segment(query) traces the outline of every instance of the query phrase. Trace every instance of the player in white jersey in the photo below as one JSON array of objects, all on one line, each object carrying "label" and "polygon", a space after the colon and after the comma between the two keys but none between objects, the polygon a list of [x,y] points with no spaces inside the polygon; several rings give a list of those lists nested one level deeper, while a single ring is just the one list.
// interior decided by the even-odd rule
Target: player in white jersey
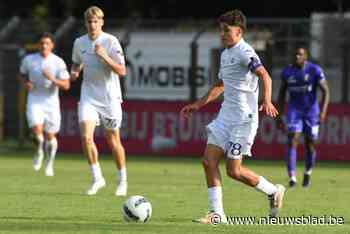
[{"label": "player in white jersey", "polygon": [[36,153],[33,160],[33,166],[36,171],[40,170],[44,156],[46,154],[46,163],[45,172],[46,176],[54,176],[53,166],[58,144],[55,134],[59,131],[61,118],[58,89],[68,90],[70,86],[69,75],[65,62],[59,57],[52,52],[54,45],[54,37],[49,33],[43,33],[39,39],[39,52],[28,55],[23,59],[20,68],[20,74],[28,92],[26,111],[27,121],[34,137],[34,143],[36,147]]},{"label": "player in white jersey", "polygon": [[[222,193],[221,178],[219,168],[220,159],[226,156],[226,171],[227,175],[236,180],[254,188],[268,195],[270,202],[270,215],[276,216],[278,210],[281,206],[285,188],[281,185],[274,185],[248,168],[242,165],[243,156],[251,156],[251,149],[256,133],[258,126],[258,114],[259,110],[272,117],[276,117],[278,113],[271,101],[271,94],[272,84],[270,76],[261,63],[259,58],[252,47],[244,41],[243,34],[246,29],[246,19],[242,12],[238,10],[234,10],[225,13],[219,17],[220,32],[220,36],[225,48],[221,55],[219,75],[219,81],[211,87],[206,95],[193,103],[182,108],[181,114],[186,117],[190,117],[192,113],[214,100],[222,93],[224,93],[224,100],[218,115],[207,127],[208,136],[207,144],[202,163],[204,168],[208,189],[209,212],[205,217],[195,220],[201,223],[208,223],[217,222],[221,216],[221,222],[225,222],[225,217],[222,200]],[[262,79],[264,92],[262,105],[258,109],[258,79]]]},{"label": "player in white jersey", "polygon": [[117,196],[125,196],[127,192],[127,179],[125,157],[125,152],[121,142],[119,129],[121,125],[122,117],[122,111],[121,106],[122,98],[119,79],[126,74],[126,69],[123,51],[117,38],[102,31],[104,13],[100,8],[93,6],[85,10],[85,24],[88,33],[76,39],[74,43],[72,59],[73,63],[71,71],[71,76],[73,80],[77,79],[81,70],[84,70],[79,107],[79,119],[82,144],[84,153],[87,157],[90,167],[92,175],[92,183],[85,194],[89,195],[93,195],[97,193],[99,189],[106,185],[98,160],[98,151],[93,138],[95,128],[101,121],[106,131],[106,138],[115,160],[117,168],[117,188],[115,194]]}]

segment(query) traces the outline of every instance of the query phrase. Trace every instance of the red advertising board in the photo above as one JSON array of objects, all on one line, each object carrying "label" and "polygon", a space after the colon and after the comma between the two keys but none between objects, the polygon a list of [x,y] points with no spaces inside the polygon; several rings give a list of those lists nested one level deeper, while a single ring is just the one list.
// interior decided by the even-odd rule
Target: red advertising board
[{"label": "red advertising board", "polygon": [[[179,110],[187,103],[182,101],[126,101],[122,104],[123,108],[123,121],[121,132],[123,144],[128,154],[141,154],[146,155],[153,154],[177,156],[178,155],[188,155],[201,156],[204,150],[206,139],[205,127],[215,116],[220,107],[219,103],[210,104],[193,115],[191,119],[184,119],[179,116]],[[350,106],[337,104],[332,104],[330,107],[327,122],[321,126],[320,135],[320,141],[317,146],[319,159],[332,160],[350,160],[347,152],[350,152]],[[253,149],[254,158],[263,159],[285,159],[285,152],[286,134],[277,129],[274,119],[261,115],[258,133]],[[81,152],[78,121],[77,116],[77,100],[67,98],[61,101],[62,109],[62,126],[60,134],[60,150],[64,152]],[[97,128],[95,135],[95,140],[98,146],[100,152],[110,152],[104,138],[103,128]],[[300,147],[301,158],[302,156],[302,147]]]}]

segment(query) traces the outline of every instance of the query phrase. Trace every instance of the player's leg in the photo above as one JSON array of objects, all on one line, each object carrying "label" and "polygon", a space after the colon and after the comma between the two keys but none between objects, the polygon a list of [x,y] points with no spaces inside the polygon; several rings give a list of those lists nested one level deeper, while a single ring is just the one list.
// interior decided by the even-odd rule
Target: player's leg
[{"label": "player's leg", "polygon": [[289,180],[289,184],[290,188],[295,186],[297,181],[296,176],[297,149],[298,145],[300,136],[303,130],[303,114],[298,111],[297,111],[292,108],[288,108],[287,119],[288,134],[287,153],[286,159],[287,165],[287,169]]},{"label": "player's leg", "polygon": [[120,135],[119,128],[117,128],[113,130],[109,129],[106,130],[106,137],[108,144],[111,149],[112,154],[116,164],[117,170],[117,188],[115,194],[117,196],[126,196],[127,192],[127,172],[126,168],[125,151],[120,139]]},{"label": "player's leg", "polygon": [[289,179],[289,185],[290,187],[294,187],[295,186],[297,181],[296,174],[297,151],[298,143],[299,145],[299,140],[301,133],[299,132],[289,132],[288,135],[288,143],[287,162],[287,168]]},{"label": "player's leg", "polygon": [[94,141],[94,133],[95,127],[96,125],[94,121],[84,121],[80,123],[80,125],[81,139],[83,151],[87,158],[89,165],[93,165],[98,164],[98,151],[96,145]]},{"label": "player's leg", "polygon": [[315,166],[316,159],[316,155],[315,144],[314,139],[310,138],[309,136],[305,136],[305,149],[306,153],[305,158],[305,169],[304,173],[303,182],[302,186],[305,187],[309,186],[310,182],[310,179],[313,167]]},{"label": "player's leg", "polygon": [[206,224],[212,223],[213,221],[217,221],[218,216],[222,219],[218,222],[226,222],[223,205],[222,192],[222,188],[221,177],[219,167],[220,160],[224,157],[226,143],[228,142],[229,138],[229,128],[225,128],[224,123],[219,120],[221,119],[216,119],[207,126],[207,143],[205,151],[202,160],[202,164],[205,174],[207,184],[208,198],[208,214],[200,219],[194,220],[195,221]]},{"label": "player's leg", "polygon": [[270,216],[276,216],[278,211],[282,207],[282,203],[285,189],[282,185],[275,185],[270,182],[262,176],[258,175],[253,171],[242,165],[243,156],[251,156],[251,148],[253,144],[257,129],[257,123],[253,122],[251,123],[247,123],[240,125],[235,126],[232,131],[226,153],[226,169],[227,175],[233,179],[255,188],[259,191],[265,193],[270,201]]},{"label": "player's leg", "polygon": [[58,144],[56,136],[56,133],[59,132],[61,120],[61,116],[59,107],[55,107],[57,108],[50,108],[45,112],[45,116],[44,131],[46,133],[45,146],[44,146],[46,158],[45,175],[48,176],[54,176],[54,170],[53,168],[57,150],[58,148]]},{"label": "player's leg", "polygon": [[226,164],[227,174],[232,178],[249,186],[253,187],[259,191],[263,192],[267,195],[270,202],[270,216],[276,216],[278,211],[282,206],[283,199],[285,188],[280,184],[275,185],[270,182],[262,176],[259,175],[254,172],[246,167],[242,166],[242,155],[236,155],[233,158],[231,154],[227,156]]},{"label": "player's leg", "polygon": [[[122,109],[120,103],[113,103],[111,107],[107,113],[103,113],[107,115],[105,116],[101,113],[101,121],[103,125],[106,130],[106,136],[107,142],[112,152],[113,157],[115,161],[117,169],[117,187],[115,193],[116,196],[126,196],[127,192],[127,173],[126,166],[125,151],[120,138],[120,130],[122,119]],[[105,117],[109,115],[111,117]]]},{"label": "player's leg", "polygon": [[221,177],[219,167],[219,163],[222,158],[224,154],[223,149],[215,145],[207,144],[204,155],[202,159],[202,164],[205,174],[208,190],[209,211],[212,211],[216,213],[223,214],[224,212],[222,200],[222,192]]},{"label": "player's leg", "polygon": [[313,167],[315,166],[316,160],[316,151],[315,147],[316,141],[318,137],[319,131],[319,121],[318,116],[314,116],[314,117],[307,118],[305,122],[305,127],[304,131],[305,135],[304,139],[305,143],[305,168],[303,180],[303,187],[307,187],[310,183],[310,179]]},{"label": "player's leg", "polygon": [[37,124],[39,125],[34,125],[31,129],[33,136],[33,141],[35,149],[35,154],[33,160],[33,166],[34,170],[38,171],[41,168],[43,159],[44,159],[44,139],[43,128],[43,124]]},{"label": "player's leg", "polygon": [[55,133],[49,133],[51,132],[47,133],[46,132],[45,151],[46,158],[45,175],[48,176],[54,176],[54,163],[58,146],[57,138]]},{"label": "player's leg", "polygon": [[[205,150],[204,155],[202,159],[202,164],[205,174],[207,184],[208,194],[208,214],[204,217],[193,221],[197,221],[205,224],[209,224],[213,222],[213,215],[219,215],[221,219],[225,218],[222,197],[222,190],[221,177],[219,167],[219,161],[223,158],[224,154],[224,150],[220,147],[216,145],[209,143],[211,142],[210,138],[213,136],[208,137],[208,143]],[[223,222],[225,220],[220,220]]]},{"label": "player's leg", "polygon": [[44,137],[43,133],[44,125],[44,113],[41,105],[33,103],[29,103],[27,104],[26,115],[28,124],[31,129],[31,132],[33,136],[33,141],[35,149],[35,153],[33,159],[33,167],[36,171],[40,170],[44,156]]},{"label": "player's leg", "polygon": [[98,159],[98,153],[96,145],[94,141],[94,131],[99,117],[97,111],[90,105],[86,103],[80,103],[79,108],[79,117],[81,137],[82,149],[87,158],[90,167],[92,178],[92,182],[91,186],[87,189],[86,194],[89,195],[93,195],[97,193],[99,189],[105,186],[105,180],[102,174],[102,171],[99,164]]}]

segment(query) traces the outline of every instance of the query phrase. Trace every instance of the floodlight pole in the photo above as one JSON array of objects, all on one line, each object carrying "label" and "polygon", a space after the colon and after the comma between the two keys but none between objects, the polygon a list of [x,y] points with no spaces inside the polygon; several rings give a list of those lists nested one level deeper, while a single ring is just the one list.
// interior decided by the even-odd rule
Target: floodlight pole
[{"label": "floodlight pole", "polygon": [[201,35],[206,31],[206,27],[204,27],[196,33],[193,38],[190,44],[191,55],[190,56],[190,70],[189,85],[190,89],[189,98],[191,102],[195,101],[197,98],[197,86],[196,79],[197,81],[198,63],[198,42],[197,42]]},{"label": "floodlight pole", "polygon": [[341,41],[342,61],[342,93],[341,102],[344,103],[348,103],[349,92],[348,89],[349,83],[348,79],[349,69],[348,67],[349,63],[349,56],[350,48],[346,38],[345,19],[345,17],[343,9],[343,0],[336,0],[337,4],[338,12],[339,17],[341,26]]}]

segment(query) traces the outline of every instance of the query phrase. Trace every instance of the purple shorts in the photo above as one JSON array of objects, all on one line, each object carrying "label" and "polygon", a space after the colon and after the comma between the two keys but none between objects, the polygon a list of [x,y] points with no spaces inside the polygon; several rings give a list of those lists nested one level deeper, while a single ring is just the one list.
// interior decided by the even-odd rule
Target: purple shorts
[{"label": "purple shorts", "polygon": [[288,133],[296,132],[303,133],[307,136],[315,140],[318,138],[319,132],[319,124],[320,126],[319,119],[319,114],[305,114],[304,112],[296,111],[288,111],[287,120]]}]

